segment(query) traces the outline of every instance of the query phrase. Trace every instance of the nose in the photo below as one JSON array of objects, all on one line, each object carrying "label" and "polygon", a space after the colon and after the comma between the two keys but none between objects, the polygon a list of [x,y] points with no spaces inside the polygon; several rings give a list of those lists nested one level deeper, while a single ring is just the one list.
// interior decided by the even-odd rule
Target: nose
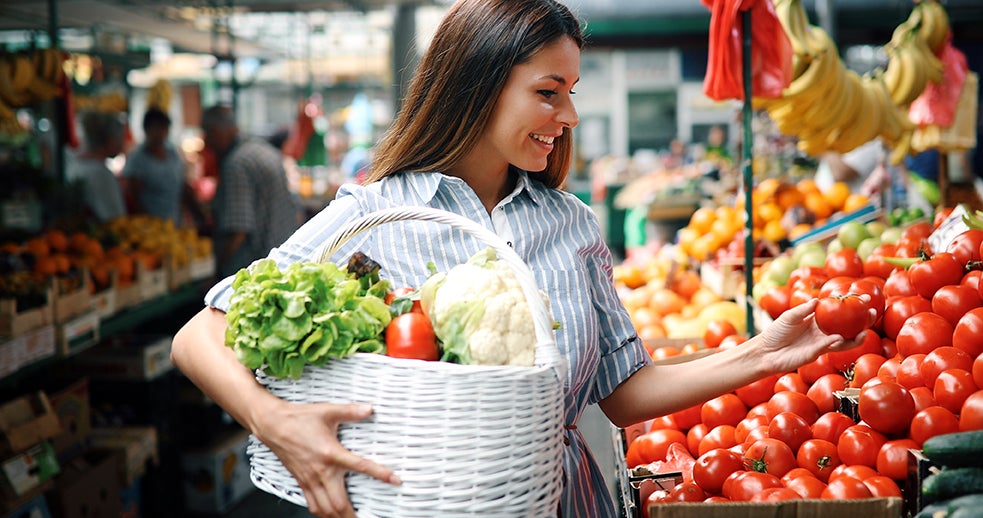
[{"label": "nose", "polygon": [[557,120],[567,128],[575,128],[579,123],[579,117],[575,106],[572,99],[566,95],[566,99],[562,106],[559,107],[557,114]]}]

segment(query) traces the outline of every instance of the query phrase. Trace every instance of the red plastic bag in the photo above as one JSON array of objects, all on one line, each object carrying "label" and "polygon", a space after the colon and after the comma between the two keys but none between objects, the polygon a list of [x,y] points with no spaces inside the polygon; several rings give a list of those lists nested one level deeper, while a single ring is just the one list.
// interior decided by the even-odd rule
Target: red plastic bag
[{"label": "red plastic bag", "polygon": [[919,126],[936,125],[943,128],[951,126],[954,120],[956,109],[968,70],[969,71],[965,55],[951,44],[951,33],[938,56],[944,65],[941,82],[937,83],[929,82],[918,98],[913,101],[909,107],[909,119]]},{"label": "red plastic bag", "polygon": [[752,96],[763,98],[780,98],[783,90],[791,82],[793,70],[793,53],[790,41],[777,17],[771,0],[700,0],[711,12],[708,63],[704,84],[704,94],[715,100],[737,99],[744,100],[741,11],[750,11],[753,28],[751,50]]}]

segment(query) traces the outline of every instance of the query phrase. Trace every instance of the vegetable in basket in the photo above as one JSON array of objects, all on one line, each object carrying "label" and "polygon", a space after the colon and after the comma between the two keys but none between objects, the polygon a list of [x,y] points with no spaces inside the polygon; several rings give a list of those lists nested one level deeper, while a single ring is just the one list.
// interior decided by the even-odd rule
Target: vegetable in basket
[{"label": "vegetable in basket", "polygon": [[263,259],[236,273],[227,316],[228,326],[225,337],[226,345],[233,348],[239,361],[251,370],[264,366],[267,374],[281,378],[299,378],[305,365],[323,365],[332,358],[342,358],[358,352],[383,352],[382,334],[391,319],[390,309],[383,300],[389,289],[389,281],[379,279],[379,266],[363,254],[355,253],[345,270],[332,263],[297,262],[281,270],[273,260]]},{"label": "vegetable in basket", "polygon": [[420,288],[421,305],[432,323],[443,350],[442,360],[467,364],[533,366],[536,338],[532,316],[522,288],[510,266],[499,259],[493,248],[487,248],[472,256],[467,262],[455,266],[446,273],[435,273]]}]

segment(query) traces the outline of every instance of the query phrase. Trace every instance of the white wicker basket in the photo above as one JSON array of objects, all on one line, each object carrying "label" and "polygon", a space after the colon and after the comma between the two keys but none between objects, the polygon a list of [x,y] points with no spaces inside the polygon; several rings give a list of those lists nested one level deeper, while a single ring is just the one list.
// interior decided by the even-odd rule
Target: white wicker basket
[{"label": "white wicker basket", "polygon": [[[355,472],[346,477],[350,500],[360,517],[440,517],[472,515],[513,517],[526,516],[556,516],[562,479],[564,361],[557,348],[552,331],[552,320],[527,266],[498,236],[470,220],[448,212],[419,207],[401,207],[372,213],[346,225],[323,249],[321,260],[329,257],[352,236],[384,223],[408,220],[433,221],[461,229],[495,249],[499,257],[513,268],[529,302],[536,330],[535,367],[477,366],[392,358],[382,355],[362,353],[318,367],[307,366],[299,380],[273,378],[257,370],[257,380],[280,398],[295,402],[367,403],[373,405],[374,415],[363,421],[342,424],[338,438],[349,450],[393,469],[404,482],[396,487]],[[294,479],[267,446],[251,436],[249,450],[252,480],[257,487],[299,505],[306,506],[305,497]]]}]

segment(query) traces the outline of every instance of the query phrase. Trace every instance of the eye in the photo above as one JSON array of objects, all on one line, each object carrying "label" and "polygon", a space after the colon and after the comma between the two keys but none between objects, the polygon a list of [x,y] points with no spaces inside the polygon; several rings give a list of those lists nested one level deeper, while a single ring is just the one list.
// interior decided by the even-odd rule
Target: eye
[{"label": "eye", "polygon": [[553,90],[539,90],[538,93],[548,99],[550,99],[554,96],[557,95],[557,92]]}]

